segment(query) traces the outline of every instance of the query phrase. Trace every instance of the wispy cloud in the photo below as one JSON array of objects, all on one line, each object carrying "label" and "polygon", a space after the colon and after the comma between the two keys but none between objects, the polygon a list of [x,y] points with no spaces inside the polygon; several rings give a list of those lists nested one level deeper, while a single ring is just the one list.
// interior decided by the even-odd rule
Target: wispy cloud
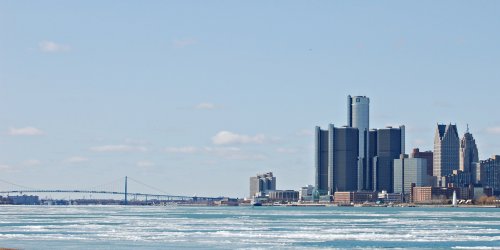
[{"label": "wispy cloud", "polygon": [[139,167],[145,168],[154,166],[156,164],[150,161],[139,161],[135,164]]},{"label": "wispy cloud", "polygon": [[89,159],[84,157],[78,156],[72,156],[74,157],[70,157],[66,159],[65,160],[66,163],[77,164],[87,162],[89,161]]},{"label": "wispy cloud", "polygon": [[200,154],[209,155],[225,159],[236,160],[263,160],[268,158],[264,154],[253,152],[249,152],[245,151],[240,148],[236,147],[198,147],[189,146],[185,147],[170,147],[165,149],[165,152],[172,154]]},{"label": "wispy cloud", "polygon": [[43,131],[37,128],[33,127],[24,127],[20,128],[10,128],[8,134],[14,136],[30,136],[43,135],[44,133]]},{"label": "wispy cloud", "polygon": [[260,144],[265,143],[268,139],[267,137],[261,134],[255,135],[256,136],[251,136],[233,133],[234,132],[225,131],[221,131],[216,134],[216,135],[212,137],[212,142],[216,145],[220,145],[241,144]]},{"label": "wispy cloud", "polygon": [[165,148],[165,150],[164,151],[168,153],[179,153],[186,154],[195,153],[199,151],[199,149],[195,147],[189,146],[187,147],[171,147]]},{"label": "wispy cloud", "polygon": [[67,52],[72,48],[70,46],[65,44],[61,44],[51,41],[43,41],[39,43],[39,47],[40,51],[48,53]]},{"label": "wispy cloud", "polygon": [[244,151],[239,148],[235,147],[206,147],[203,149],[205,153],[211,154],[225,159],[234,160],[264,160],[268,158],[264,155],[259,153],[252,152],[248,152]]},{"label": "wispy cloud", "polygon": [[276,149],[276,152],[280,153],[289,154],[294,154],[298,152],[299,150],[295,148],[283,148],[281,147]]},{"label": "wispy cloud", "polygon": [[0,170],[8,170],[12,169],[12,166],[5,164],[0,164]]},{"label": "wispy cloud", "polygon": [[21,163],[22,166],[36,166],[41,164],[41,161],[33,159],[29,159],[31,160],[26,160],[22,162]]},{"label": "wispy cloud", "polygon": [[220,107],[212,103],[204,102],[205,103],[200,103],[195,106],[196,109],[203,110],[212,110]]},{"label": "wispy cloud", "polygon": [[314,135],[314,133],[312,129],[303,129],[299,131],[296,134],[299,136],[310,136]]},{"label": "wispy cloud", "polygon": [[195,39],[191,38],[186,38],[182,39],[175,39],[172,41],[172,45],[176,48],[185,48],[185,47],[193,45],[198,43],[199,42]]},{"label": "wispy cloud", "polygon": [[101,146],[95,146],[90,148],[91,151],[98,152],[143,152],[147,151],[147,148],[143,146],[120,145],[119,145],[105,145]]},{"label": "wispy cloud", "polygon": [[500,134],[500,126],[496,126],[498,127],[490,127],[485,130],[490,134]]}]

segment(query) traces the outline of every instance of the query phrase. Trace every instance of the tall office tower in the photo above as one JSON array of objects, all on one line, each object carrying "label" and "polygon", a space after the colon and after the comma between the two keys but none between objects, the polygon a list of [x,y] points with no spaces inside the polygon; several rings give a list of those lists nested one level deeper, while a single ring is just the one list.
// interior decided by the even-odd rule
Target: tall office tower
[{"label": "tall office tower", "polygon": [[398,159],[400,155],[405,153],[405,128],[403,125],[398,128],[389,127],[382,129],[378,129],[376,133],[376,154],[373,158],[372,167],[373,165],[373,182],[372,186],[374,191],[380,191],[385,190],[388,192],[393,192],[393,160]]},{"label": "tall office tower", "polygon": [[328,152],[329,148],[328,141],[328,130],[323,130],[318,126],[316,126],[315,131],[315,186],[318,191],[322,194],[326,193],[328,189]]},{"label": "tall office tower", "polygon": [[433,176],[433,152],[431,151],[420,152],[419,148],[414,148],[411,154],[410,155],[411,158],[422,158],[427,160],[427,175],[429,176]]},{"label": "tall office tower", "polygon": [[329,124],[328,130],[323,130],[319,127],[316,127],[315,138],[315,186],[321,194],[332,194],[337,191],[357,191],[357,173],[358,151],[358,129],[349,127],[336,128],[333,124]]},{"label": "tall office tower", "polygon": [[259,193],[264,195],[269,193],[267,192],[276,190],[276,177],[274,177],[272,172],[267,172],[269,173],[261,174],[257,174],[256,176],[250,177],[250,198],[254,197],[255,196]]},{"label": "tall office tower", "polygon": [[377,129],[371,129],[369,132],[369,136],[368,161],[367,178],[368,184],[365,188],[367,189],[365,190],[374,190],[374,178],[373,180],[374,175],[373,171],[374,169],[375,159],[377,159],[373,157],[377,156]]},{"label": "tall office tower", "polygon": [[478,166],[477,177],[479,185],[480,183],[484,187],[491,187],[494,192],[500,192],[500,155],[496,155],[486,160],[482,160],[477,164]]},{"label": "tall office tower", "polygon": [[365,96],[355,96],[351,97],[350,94],[347,99],[348,109],[348,127],[358,128],[359,132],[359,148],[358,175],[357,179],[358,183],[358,190],[363,190],[370,185],[368,176],[368,172],[369,160],[367,156],[369,151],[368,147],[369,143],[369,98]]},{"label": "tall office tower", "polygon": [[419,187],[428,185],[427,163],[427,159],[423,158],[410,158],[406,155],[401,155],[399,159],[394,159],[394,193],[410,194],[412,184],[415,184],[415,186]]},{"label": "tall office tower", "polygon": [[450,125],[438,124],[435,133],[434,145],[433,166],[433,175],[437,177],[447,176],[452,174],[453,170],[459,169],[459,152],[460,140],[458,136],[457,129],[456,125],[448,124]]},{"label": "tall office tower", "polygon": [[470,173],[471,180],[467,183],[476,183],[476,165],[479,161],[478,150],[476,145],[475,140],[469,130],[467,125],[467,130],[460,142],[460,152],[459,157],[460,165],[459,167],[462,172],[466,173]]}]

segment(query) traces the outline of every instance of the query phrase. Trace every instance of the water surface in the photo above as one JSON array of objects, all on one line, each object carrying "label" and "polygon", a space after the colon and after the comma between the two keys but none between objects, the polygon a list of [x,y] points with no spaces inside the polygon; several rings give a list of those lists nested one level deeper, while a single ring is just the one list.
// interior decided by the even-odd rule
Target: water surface
[{"label": "water surface", "polygon": [[296,249],[319,248],[415,248],[500,249],[500,209],[490,208],[398,208],[351,207],[145,207],[123,206],[0,206],[0,247],[7,247],[27,249],[163,249],[167,248],[184,249],[230,249],[291,248]]}]

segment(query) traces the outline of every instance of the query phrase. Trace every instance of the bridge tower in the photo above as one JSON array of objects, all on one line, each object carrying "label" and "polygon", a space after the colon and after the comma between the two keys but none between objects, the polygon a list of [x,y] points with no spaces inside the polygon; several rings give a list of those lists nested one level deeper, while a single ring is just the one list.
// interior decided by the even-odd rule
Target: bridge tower
[{"label": "bridge tower", "polygon": [[125,176],[125,183],[124,198],[124,204],[127,205],[128,205],[127,194],[127,176]]}]

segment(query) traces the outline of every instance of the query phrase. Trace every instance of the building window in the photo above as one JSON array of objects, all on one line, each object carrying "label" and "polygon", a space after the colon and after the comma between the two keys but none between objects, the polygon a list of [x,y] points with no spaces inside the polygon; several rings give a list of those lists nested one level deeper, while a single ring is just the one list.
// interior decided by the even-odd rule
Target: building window
[{"label": "building window", "polygon": [[356,98],[356,102],[360,102],[360,98]]}]

